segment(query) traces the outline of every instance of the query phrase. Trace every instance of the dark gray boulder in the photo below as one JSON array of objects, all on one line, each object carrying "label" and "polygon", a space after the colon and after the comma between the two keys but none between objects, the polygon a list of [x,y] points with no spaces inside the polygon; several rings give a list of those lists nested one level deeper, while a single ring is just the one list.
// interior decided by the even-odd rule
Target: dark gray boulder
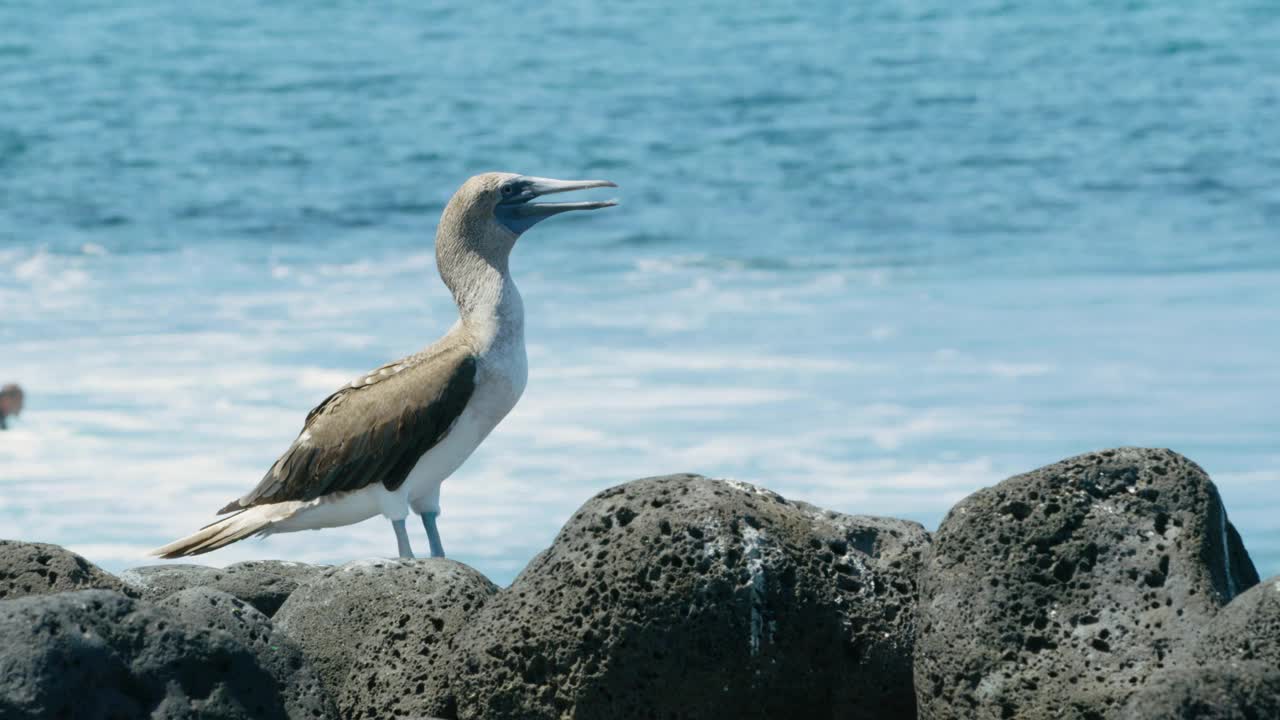
[{"label": "dark gray boulder", "polygon": [[225,632],[255,654],[259,664],[275,681],[285,713],[291,718],[337,717],[335,706],[323,689],[318,677],[306,662],[299,649],[286,637],[274,628],[271,619],[243,600],[225,592],[206,587],[193,587],[169,595],[157,603],[191,627]]},{"label": "dark gray boulder", "polygon": [[429,671],[447,642],[498,590],[479,572],[449,559],[416,560],[368,560],[352,562],[329,570],[294,592],[275,615],[275,626],[296,643],[311,663],[336,701],[340,715],[345,718],[445,715],[431,700],[436,696],[429,691],[437,680]]},{"label": "dark gray boulder", "polygon": [[1126,720],[1265,720],[1280,717],[1280,669],[1273,664],[1256,661],[1244,661],[1221,667],[1194,667],[1169,670],[1156,675],[1129,699],[1119,717]]},{"label": "dark gray boulder", "polygon": [[1113,717],[1131,694],[1162,669],[1178,665],[1189,653],[1199,632],[1231,597],[1257,583],[1257,576],[1209,478],[1200,467],[1172,451],[1126,448],[1077,456],[978,491],[953,507],[938,529],[920,575],[919,629],[916,641],[915,678],[921,719]]},{"label": "dark gray boulder", "polygon": [[118,579],[78,555],[56,545],[12,540],[0,540],[0,600],[86,589],[107,589],[133,596],[138,594]]},{"label": "dark gray boulder", "polygon": [[1234,599],[1205,626],[1189,660],[1156,676],[1131,698],[1126,707],[1125,718],[1178,718],[1210,720],[1280,718],[1280,575],[1261,582]]},{"label": "dark gray boulder", "polygon": [[0,718],[70,718],[92,720],[99,718],[288,718],[274,679],[259,663],[257,656],[228,633],[191,626],[169,612],[110,590],[88,590],[0,601]]},{"label": "dark gray boulder", "polygon": [[297,587],[327,570],[329,566],[316,566],[295,562],[269,560],[240,562],[223,568],[189,564],[167,564],[132,568],[121,573],[120,579],[137,591],[143,600],[158,601],[178,591],[193,587],[208,587],[228,593],[252,605],[267,616],[272,616]]},{"label": "dark gray boulder", "polygon": [[1260,661],[1280,671],[1280,576],[1275,576],[1256,585],[1233,600],[1217,614],[1206,627],[1195,651],[1195,659],[1199,664],[1210,667],[1220,667],[1243,661]]},{"label": "dark gray boulder", "polygon": [[841,515],[796,502],[748,484],[679,475],[639,480],[601,492],[573,515],[552,544],[437,654],[433,707],[442,716],[462,718],[563,718],[915,718],[911,672],[916,570],[929,537],[920,525],[906,521]]}]

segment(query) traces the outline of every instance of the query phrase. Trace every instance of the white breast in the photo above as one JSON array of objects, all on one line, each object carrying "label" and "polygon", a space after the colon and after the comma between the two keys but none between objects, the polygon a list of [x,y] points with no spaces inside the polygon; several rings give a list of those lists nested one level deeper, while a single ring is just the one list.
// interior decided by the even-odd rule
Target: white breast
[{"label": "white breast", "polygon": [[492,314],[484,318],[485,322],[468,323],[478,346],[478,357],[476,387],[465,409],[444,439],[420,458],[409,474],[404,485],[412,510],[416,513],[439,510],[440,484],[462,464],[515,405],[527,385],[528,366],[523,334],[523,304],[515,285],[508,280],[500,301]]}]

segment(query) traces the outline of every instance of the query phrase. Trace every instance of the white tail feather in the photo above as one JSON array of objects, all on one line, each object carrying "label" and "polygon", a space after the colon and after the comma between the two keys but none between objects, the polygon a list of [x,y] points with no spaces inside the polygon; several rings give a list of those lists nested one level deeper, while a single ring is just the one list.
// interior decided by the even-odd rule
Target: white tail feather
[{"label": "white tail feather", "polygon": [[151,555],[168,559],[207,553],[248,537],[268,532],[273,524],[290,516],[297,503],[282,503],[275,505],[263,505],[250,508],[218,520],[188,536],[151,551]]}]

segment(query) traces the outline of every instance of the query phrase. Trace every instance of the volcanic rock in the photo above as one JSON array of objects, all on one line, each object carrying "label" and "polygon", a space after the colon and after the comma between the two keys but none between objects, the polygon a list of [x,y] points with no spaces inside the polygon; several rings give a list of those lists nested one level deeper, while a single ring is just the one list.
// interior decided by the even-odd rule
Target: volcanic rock
[{"label": "volcanic rock", "polygon": [[1257,575],[1211,481],[1200,467],[1172,451],[1125,448],[1078,456],[1004,481],[970,495],[951,510],[938,529],[920,575],[920,623],[916,640],[915,677],[921,719],[1113,717],[1131,694],[1159,672],[1184,662],[1199,632],[1238,593],[1257,583]]},{"label": "volcanic rock", "polygon": [[818,717],[915,718],[912,667],[916,570],[929,535],[915,522],[831,513],[747,484],[687,475],[642,479],[601,492],[574,514],[552,544],[450,641],[434,672],[437,714],[461,718],[747,718]]}]

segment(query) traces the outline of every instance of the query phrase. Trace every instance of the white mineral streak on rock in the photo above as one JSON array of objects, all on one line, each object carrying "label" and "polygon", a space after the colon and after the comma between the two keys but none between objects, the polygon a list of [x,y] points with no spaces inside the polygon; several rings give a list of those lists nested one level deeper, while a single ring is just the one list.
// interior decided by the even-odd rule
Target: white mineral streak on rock
[{"label": "white mineral streak on rock", "polygon": [[1219,502],[1219,516],[1220,528],[1224,557],[1224,568],[1228,591],[1228,599],[1234,598],[1238,593],[1238,588],[1233,578],[1230,557],[1230,546],[1228,540],[1228,534],[1227,530],[1228,524],[1224,503]]},{"label": "white mineral streak on rock", "polygon": [[772,498],[781,498],[778,494],[768,490],[745,482],[733,480],[724,480],[726,484],[738,490],[756,495]]},{"label": "white mineral streak on rock", "polygon": [[749,646],[753,656],[758,654],[764,636],[764,625],[763,610],[765,602],[766,584],[762,543],[765,538],[764,534],[757,529],[744,525],[742,533],[743,537],[743,552],[750,578],[749,583],[751,610]]},{"label": "white mineral streak on rock", "polygon": [[337,568],[338,571],[345,572],[363,572],[387,566],[397,565],[401,564],[398,559],[377,558],[364,558],[350,561]]},{"label": "white mineral streak on rock", "polygon": [[722,526],[719,520],[713,515],[708,514],[700,518],[699,525],[704,532],[706,537],[716,538],[715,542],[706,542],[703,546],[703,556],[709,559],[726,554],[728,549],[728,543],[724,533],[720,532]]},{"label": "white mineral streak on rock", "polygon": [[832,522],[831,518],[827,516],[823,510],[819,508],[804,508],[804,514],[811,519],[820,522]]}]

